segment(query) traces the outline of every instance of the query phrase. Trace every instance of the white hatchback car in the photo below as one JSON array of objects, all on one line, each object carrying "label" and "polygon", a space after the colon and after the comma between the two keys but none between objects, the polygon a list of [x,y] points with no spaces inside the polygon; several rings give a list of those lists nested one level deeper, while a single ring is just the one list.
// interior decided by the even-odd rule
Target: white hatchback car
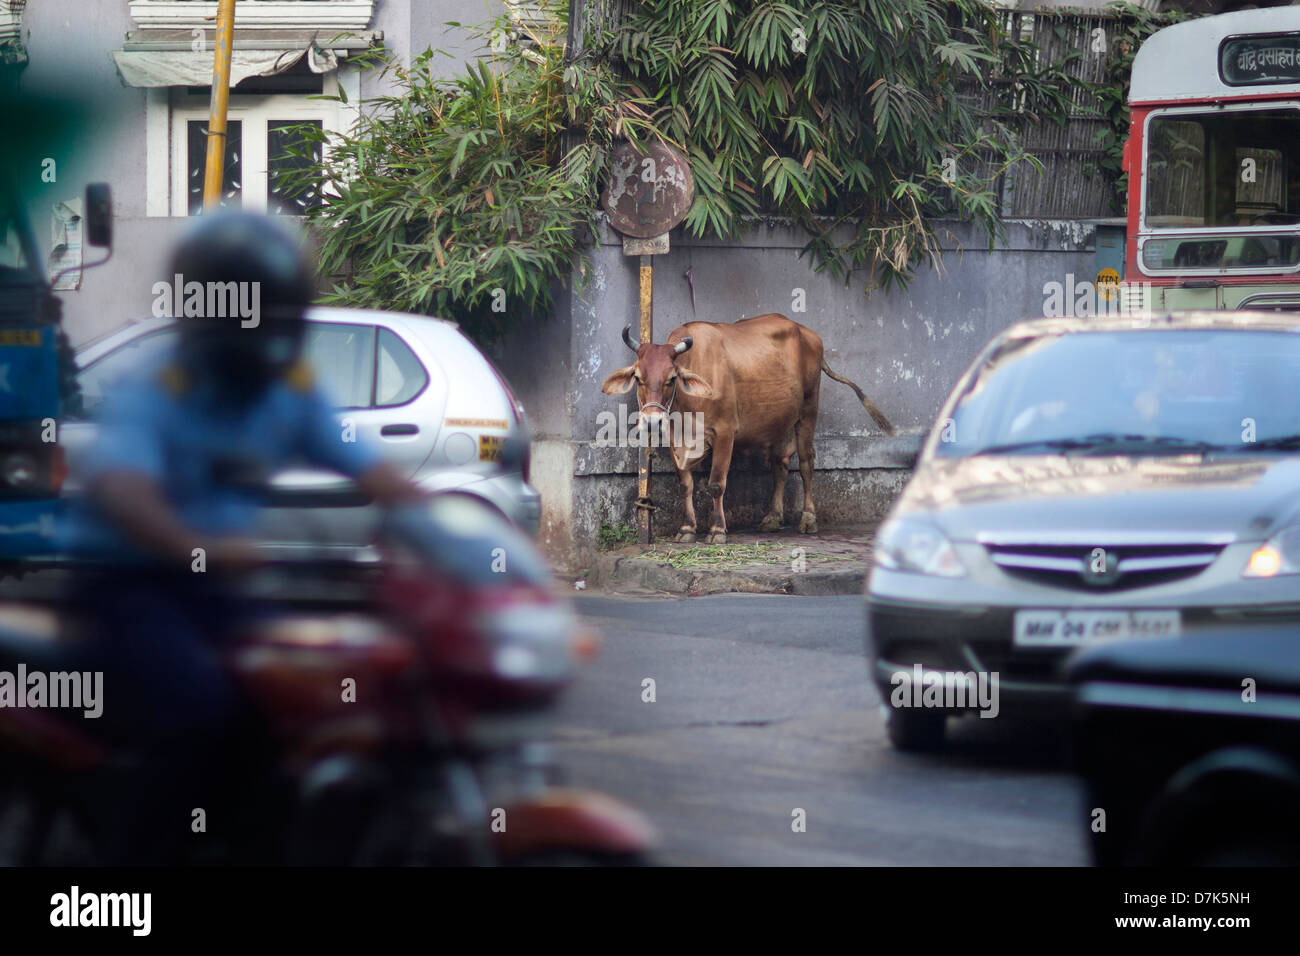
[{"label": "white hatchback car", "polygon": [[[351,423],[360,439],[378,446],[416,482],[432,491],[462,493],[487,503],[533,535],[540,519],[540,496],[529,482],[528,429],[524,410],[492,363],[449,321],[427,316],[315,306],[308,313],[305,353],[321,386],[337,407],[341,426]],[[373,532],[375,516],[350,480],[333,473],[303,468],[277,474],[257,537],[275,550],[365,547]],[[94,436],[96,411],[121,376],[175,344],[178,330],[173,319],[146,319],[127,325],[82,347],[77,353],[82,407],[67,409],[59,437],[70,467],[64,494],[79,494],[78,465]]]}]

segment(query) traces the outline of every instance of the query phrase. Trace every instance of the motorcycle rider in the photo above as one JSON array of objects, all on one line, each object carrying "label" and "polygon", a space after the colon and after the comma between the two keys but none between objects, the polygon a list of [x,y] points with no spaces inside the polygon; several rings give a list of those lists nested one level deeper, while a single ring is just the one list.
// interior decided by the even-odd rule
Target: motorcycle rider
[{"label": "motorcycle rider", "polygon": [[[297,461],[327,467],[353,477],[363,492],[383,506],[399,505],[424,497],[420,490],[339,422],[302,358],[306,308],[313,295],[312,272],[297,241],[271,217],[235,211],[202,216],[175,248],[169,271],[187,291],[176,348],[134,380],[118,384],[105,402],[99,432],[84,474],[86,495],[67,523],[66,551],[97,566],[81,578],[77,596],[97,623],[105,673],[105,730],[122,738],[141,756],[143,770],[126,775],[104,799],[106,863],[165,862],[195,829],[196,809],[208,807],[221,783],[238,785],[231,757],[249,716],[219,653],[219,644],[244,614],[224,585],[257,564],[256,548],[245,538],[261,508],[256,489],[276,470]],[[250,316],[224,307],[232,288],[255,306]],[[187,293],[199,283],[201,305]]]}]

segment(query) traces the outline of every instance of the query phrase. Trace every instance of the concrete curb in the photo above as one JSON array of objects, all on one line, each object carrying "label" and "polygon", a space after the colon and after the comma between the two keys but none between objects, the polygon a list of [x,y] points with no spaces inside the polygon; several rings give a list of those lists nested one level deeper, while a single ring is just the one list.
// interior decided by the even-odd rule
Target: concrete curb
[{"label": "concrete curb", "polygon": [[611,555],[599,555],[587,576],[587,587],[621,594],[694,596],[725,593],[754,593],[817,596],[863,594],[866,570],[863,566],[831,570],[814,570],[798,573],[789,570],[757,567],[743,567],[728,569],[677,569],[667,563],[632,555]]}]

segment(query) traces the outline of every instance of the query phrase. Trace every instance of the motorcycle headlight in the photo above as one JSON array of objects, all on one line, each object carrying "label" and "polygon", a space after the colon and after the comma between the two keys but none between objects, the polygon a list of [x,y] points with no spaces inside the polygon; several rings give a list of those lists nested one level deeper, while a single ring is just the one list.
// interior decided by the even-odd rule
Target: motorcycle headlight
[{"label": "motorcycle headlight", "polygon": [[890,569],[952,578],[965,576],[966,571],[950,541],[934,525],[909,519],[895,519],[885,523],[878,534],[875,544],[875,558],[882,566]]},{"label": "motorcycle headlight", "polygon": [[1253,551],[1241,576],[1266,578],[1284,575],[1300,574],[1300,526],[1294,526],[1281,531]]},{"label": "motorcycle headlight", "polygon": [[491,666],[498,677],[509,680],[565,681],[572,675],[578,664],[572,636],[577,627],[577,619],[567,605],[560,603],[521,602],[517,604],[509,604],[480,612],[475,619],[477,630],[489,641]]}]

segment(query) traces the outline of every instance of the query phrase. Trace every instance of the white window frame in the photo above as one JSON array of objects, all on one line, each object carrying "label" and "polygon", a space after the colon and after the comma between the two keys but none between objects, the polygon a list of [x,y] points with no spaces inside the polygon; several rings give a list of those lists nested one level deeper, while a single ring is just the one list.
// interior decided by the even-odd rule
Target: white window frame
[{"label": "white window frame", "polygon": [[[270,120],[321,121],[325,133],[351,132],[358,118],[357,105],[360,101],[360,72],[345,65],[322,76],[322,95],[333,96],[342,90],[348,102],[307,98],[307,94],[248,95],[232,92],[229,103],[228,119],[241,121],[243,138],[241,209],[261,213],[267,209],[268,179],[265,131]],[[190,120],[208,121],[211,103],[208,94],[189,94],[184,87],[149,89],[146,107],[146,153],[147,215],[151,217],[188,217],[188,142],[187,125]],[[324,152],[329,155],[328,137]]]}]

